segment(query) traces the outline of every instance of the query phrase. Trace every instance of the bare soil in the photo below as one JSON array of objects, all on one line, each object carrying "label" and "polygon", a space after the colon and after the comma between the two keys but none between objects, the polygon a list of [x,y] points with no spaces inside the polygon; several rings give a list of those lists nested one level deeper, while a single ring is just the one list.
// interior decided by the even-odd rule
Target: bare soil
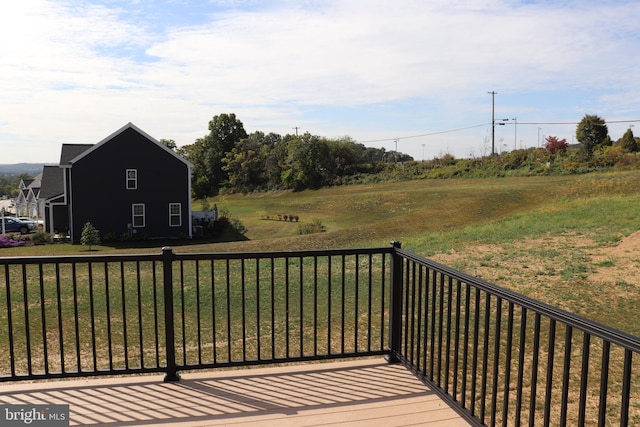
[{"label": "bare soil", "polygon": [[621,239],[613,245],[603,247],[589,234],[572,234],[534,239],[528,239],[503,245],[476,245],[430,257],[436,261],[535,299],[635,335],[640,337],[640,325],[629,321],[629,313],[635,311],[640,301],[640,231]]},{"label": "bare soil", "polygon": [[577,235],[573,234],[535,239],[527,239],[512,243],[507,247],[500,245],[475,245],[460,251],[452,250],[446,253],[434,255],[433,259],[446,265],[458,265],[463,261],[471,266],[470,274],[500,284],[502,278],[518,283],[532,285],[539,281],[540,276],[561,276],[560,271],[571,262],[581,262],[583,270],[580,277],[583,281],[596,284],[609,284],[624,283],[640,286],[638,279],[640,275],[640,230],[627,237],[622,237],[614,246],[600,247],[590,234]]}]

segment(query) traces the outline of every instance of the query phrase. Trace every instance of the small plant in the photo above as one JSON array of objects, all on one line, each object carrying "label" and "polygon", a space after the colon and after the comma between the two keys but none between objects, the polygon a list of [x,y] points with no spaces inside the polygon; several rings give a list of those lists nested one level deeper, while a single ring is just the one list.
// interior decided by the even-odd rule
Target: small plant
[{"label": "small plant", "polygon": [[0,248],[18,247],[23,246],[27,243],[24,241],[19,241],[15,240],[8,236],[4,236],[0,235]]},{"label": "small plant", "polygon": [[46,243],[51,240],[50,239],[50,235],[49,234],[42,231],[37,231],[32,235],[31,240],[34,244],[42,244]]},{"label": "small plant", "polygon": [[240,234],[245,235],[248,230],[247,229],[238,218],[231,218],[230,223],[231,227]]},{"label": "small plant", "polygon": [[301,235],[317,233],[322,232],[326,229],[318,218],[314,218],[311,223],[307,224],[300,224],[298,227],[298,234]]},{"label": "small plant", "polygon": [[99,232],[88,220],[83,227],[81,235],[81,239],[80,241],[82,245],[89,245],[89,251],[91,251],[93,245],[100,245],[100,237]]},{"label": "small plant", "polygon": [[118,235],[117,237],[116,233],[110,232],[106,234],[105,235],[103,239],[106,242],[110,242],[119,240],[118,239]]}]

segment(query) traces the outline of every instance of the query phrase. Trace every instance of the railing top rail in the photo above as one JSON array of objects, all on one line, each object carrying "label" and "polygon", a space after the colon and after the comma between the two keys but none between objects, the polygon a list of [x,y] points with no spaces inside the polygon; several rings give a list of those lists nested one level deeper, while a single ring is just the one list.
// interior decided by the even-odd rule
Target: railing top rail
[{"label": "railing top rail", "polygon": [[[323,256],[362,255],[387,253],[391,255],[393,247],[348,249],[329,249],[273,251],[238,252],[179,253],[173,252],[169,246],[162,249],[171,251],[171,256],[175,259],[189,260],[202,259],[254,259],[258,258],[267,259]],[[163,253],[153,253],[143,254],[137,253],[135,254],[105,254],[35,256],[0,257],[0,265],[23,264],[40,264],[61,263],[106,262],[149,261],[161,261]]]},{"label": "railing top rail", "polygon": [[255,259],[265,259],[288,258],[304,257],[325,256],[359,255],[380,254],[393,254],[393,248],[389,247],[381,247],[379,248],[338,249],[293,250],[274,251],[238,252],[221,252],[199,253],[174,253],[175,259]]},{"label": "railing top rail", "polygon": [[446,275],[508,301],[521,306],[527,309],[544,315],[555,320],[635,352],[640,354],[640,338],[616,329],[607,326],[523,295],[462,272],[402,249],[397,249],[397,254],[407,259],[441,272]]},{"label": "railing top rail", "polygon": [[0,257],[0,265],[31,264],[77,263],[100,262],[115,262],[138,261],[158,261],[162,260],[162,253],[155,253],[143,254],[137,253],[135,254],[107,254],[67,255],[35,256]]}]

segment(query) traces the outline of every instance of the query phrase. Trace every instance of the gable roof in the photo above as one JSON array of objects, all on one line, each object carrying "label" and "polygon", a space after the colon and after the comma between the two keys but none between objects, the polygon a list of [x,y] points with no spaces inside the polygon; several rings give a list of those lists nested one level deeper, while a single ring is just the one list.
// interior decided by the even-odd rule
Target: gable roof
[{"label": "gable roof", "polygon": [[[185,159],[136,126],[130,122],[119,129],[96,144],[90,146],[76,156],[68,159],[66,164],[71,165],[99,148],[106,143],[125,131],[131,129],[140,134],[144,137],[182,162],[191,170],[193,166],[190,162]],[[61,158],[61,166],[63,164]]]},{"label": "gable roof", "polygon": [[44,166],[42,176],[42,185],[40,191],[40,198],[45,199],[49,199],[53,197],[58,196],[64,193],[64,184],[63,169],[57,166]]},{"label": "gable roof", "polygon": [[79,156],[84,152],[90,149],[95,144],[63,144],[62,147],[60,162],[60,166],[69,166],[72,160]]},{"label": "gable roof", "polygon": [[19,189],[22,190],[23,190],[29,187],[30,185],[34,180],[35,179],[29,178],[25,179],[22,179],[19,184]]},{"label": "gable roof", "polygon": [[42,177],[42,173],[41,173],[36,176],[35,176],[31,182],[30,184],[29,182],[28,188],[36,189],[41,187]]}]

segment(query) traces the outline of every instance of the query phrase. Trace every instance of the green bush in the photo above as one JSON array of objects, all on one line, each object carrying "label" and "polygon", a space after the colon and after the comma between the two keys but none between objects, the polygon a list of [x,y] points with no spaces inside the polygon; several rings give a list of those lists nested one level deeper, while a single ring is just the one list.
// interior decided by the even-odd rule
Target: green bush
[{"label": "green bush", "polygon": [[91,251],[93,245],[97,245],[101,244],[99,232],[88,220],[83,227],[81,235],[80,244],[89,246],[89,250]]},{"label": "green bush", "polygon": [[42,231],[36,231],[31,237],[31,241],[35,244],[42,244],[46,243],[50,241],[50,237],[49,233],[46,233]]},{"label": "green bush", "polygon": [[311,223],[303,224],[298,225],[298,235],[302,235],[317,233],[322,232],[326,229],[318,218],[314,218]]}]

